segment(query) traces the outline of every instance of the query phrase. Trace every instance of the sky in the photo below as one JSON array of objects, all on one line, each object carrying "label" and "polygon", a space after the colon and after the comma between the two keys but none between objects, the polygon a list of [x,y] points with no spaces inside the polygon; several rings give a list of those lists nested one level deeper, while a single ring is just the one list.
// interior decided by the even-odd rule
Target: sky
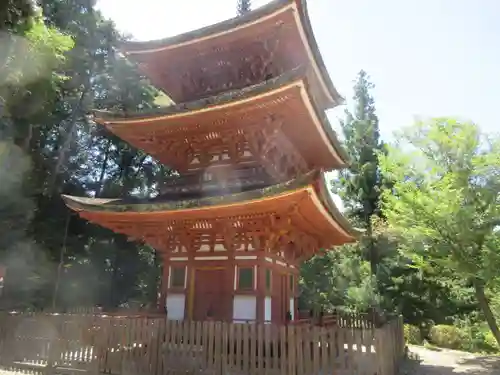
[{"label": "sky", "polygon": [[[360,69],[366,70],[375,86],[373,93],[383,138],[389,139],[394,130],[410,125],[416,117],[445,116],[457,117],[476,122],[487,132],[500,131],[496,105],[500,105],[500,0],[308,0],[308,7],[315,37],[331,78],[342,95],[348,99],[352,96],[353,80]],[[149,40],[163,38],[196,29],[235,16],[236,0],[143,0],[139,1],[99,0],[97,6],[106,17],[112,19],[119,30],[130,35],[136,40]],[[343,107],[328,112],[332,125],[337,128],[338,118],[343,116]],[[253,9],[264,4],[267,0],[252,0]]]}]

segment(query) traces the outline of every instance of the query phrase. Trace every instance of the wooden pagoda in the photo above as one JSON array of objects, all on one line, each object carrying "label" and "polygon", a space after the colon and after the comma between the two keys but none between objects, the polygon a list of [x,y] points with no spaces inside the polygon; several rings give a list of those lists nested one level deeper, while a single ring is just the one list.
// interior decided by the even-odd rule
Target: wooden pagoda
[{"label": "wooden pagoda", "polygon": [[144,113],[129,114],[96,112],[96,121],[116,135],[178,171],[178,175],[165,183],[159,196],[153,199],[95,199],[64,196],[67,205],[83,218],[153,246],[161,256],[164,264],[161,298],[170,319],[285,322],[296,317],[299,265],[321,250],[355,241],[356,234],[332,202],[321,171],[346,167],[346,157],[323,111],[343,101],[329,79],[312,34],[304,0],[277,0],[245,15],[202,29],[159,41],[126,43],[122,49],[156,85],[163,90],[178,104]]}]

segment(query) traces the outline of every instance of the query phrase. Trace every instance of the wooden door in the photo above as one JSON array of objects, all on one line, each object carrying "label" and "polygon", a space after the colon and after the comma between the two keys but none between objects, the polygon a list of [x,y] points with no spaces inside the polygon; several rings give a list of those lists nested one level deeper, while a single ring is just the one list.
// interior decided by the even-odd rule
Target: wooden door
[{"label": "wooden door", "polygon": [[209,318],[216,320],[226,320],[228,315],[227,304],[228,295],[225,286],[225,269],[196,269],[195,274],[194,302],[193,315],[193,319],[199,321],[207,320]]},{"label": "wooden door", "polygon": [[277,273],[273,281],[274,282],[273,287],[272,317],[272,322],[279,324],[284,324],[286,321],[287,313],[289,309],[287,275],[281,273]]}]

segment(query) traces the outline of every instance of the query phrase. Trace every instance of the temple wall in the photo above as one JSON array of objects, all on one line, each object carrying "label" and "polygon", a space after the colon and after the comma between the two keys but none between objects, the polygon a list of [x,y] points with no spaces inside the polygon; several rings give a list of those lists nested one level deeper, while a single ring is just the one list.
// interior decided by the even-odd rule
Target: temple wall
[{"label": "temple wall", "polygon": [[165,303],[165,306],[168,312],[167,318],[170,320],[183,320],[185,317],[185,294],[176,294],[172,293],[167,295]]},{"label": "temple wall", "polygon": [[264,300],[264,321],[269,322],[272,320],[272,297],[270,296],[266,296]]},{"label": "temple wall", "polygon": [[252,295],[235,295],[233,301],[233,321],[237,322],[240,321],[255,321],[257,317],[257,297]]},{"label": "temple wall", "polygon": [[247,245],[229,252],[220,243],[210,247],[203,245],[195,251],[183,251],[177,248],[173,251],[163,253],[164,269],[162,284],[162,297],[170,320],[189,319],[200,320],[211,319],[229,321],[265,321],[283,324],[288,318],[288,311],[292,319],[296,316],[295,309],[296,286],[290,286],[298,281],[298,269],[283,252],[272,253],[253,248]]}]

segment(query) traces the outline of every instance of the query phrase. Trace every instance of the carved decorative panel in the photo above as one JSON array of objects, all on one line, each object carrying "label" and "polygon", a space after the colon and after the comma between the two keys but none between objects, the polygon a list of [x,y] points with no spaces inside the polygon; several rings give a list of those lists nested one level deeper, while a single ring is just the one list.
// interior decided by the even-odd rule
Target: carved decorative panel
[{"label": "carved decorative panel", "polygon": [[287,27],[283,25],[276,25],[273,32],[268,31],[264,34],[236,42],[196,51],[186,52],[182,61],[177,55],[175,62],[171,60],[169,64],[161,64],[161,80],[155,77],[158,82],[165,82],[164,89],[170,93],[177,102],[186,102],[259,83],[275,77],[304,63],[303,55],[292,53],[286,39]]},{"label": "carved decorative panel", "polygon": [[146,242],[158,250],[172,254],[182,253],[226,251],[248,251],[253,248],[276,254],[284,250],[295,260],[319,250],[324,244],[321,239],[314,231],[308,232],[304,231],[302,220],[298,211],[298,205],[294,205],[279,212],[263,212],[257,215],[251,215],[220,218],[215,217],[209,220],[175,220],[163,222],[147,223],[103,223],[107,227],[119,233],[126,234],[129,238]]},{"label": "carved decorative panel", "polygon": [[269,174],[278,180],[283,181],[292,178],[309,171],[309,167],[300,153],[292,143],[288,139],[281,129],[284,122],[275,116],[269,116],[265,125],[261,127],[250,128],[246,132],[246,137],[251,150],[254,155],[257,155],[261,163]]}]

